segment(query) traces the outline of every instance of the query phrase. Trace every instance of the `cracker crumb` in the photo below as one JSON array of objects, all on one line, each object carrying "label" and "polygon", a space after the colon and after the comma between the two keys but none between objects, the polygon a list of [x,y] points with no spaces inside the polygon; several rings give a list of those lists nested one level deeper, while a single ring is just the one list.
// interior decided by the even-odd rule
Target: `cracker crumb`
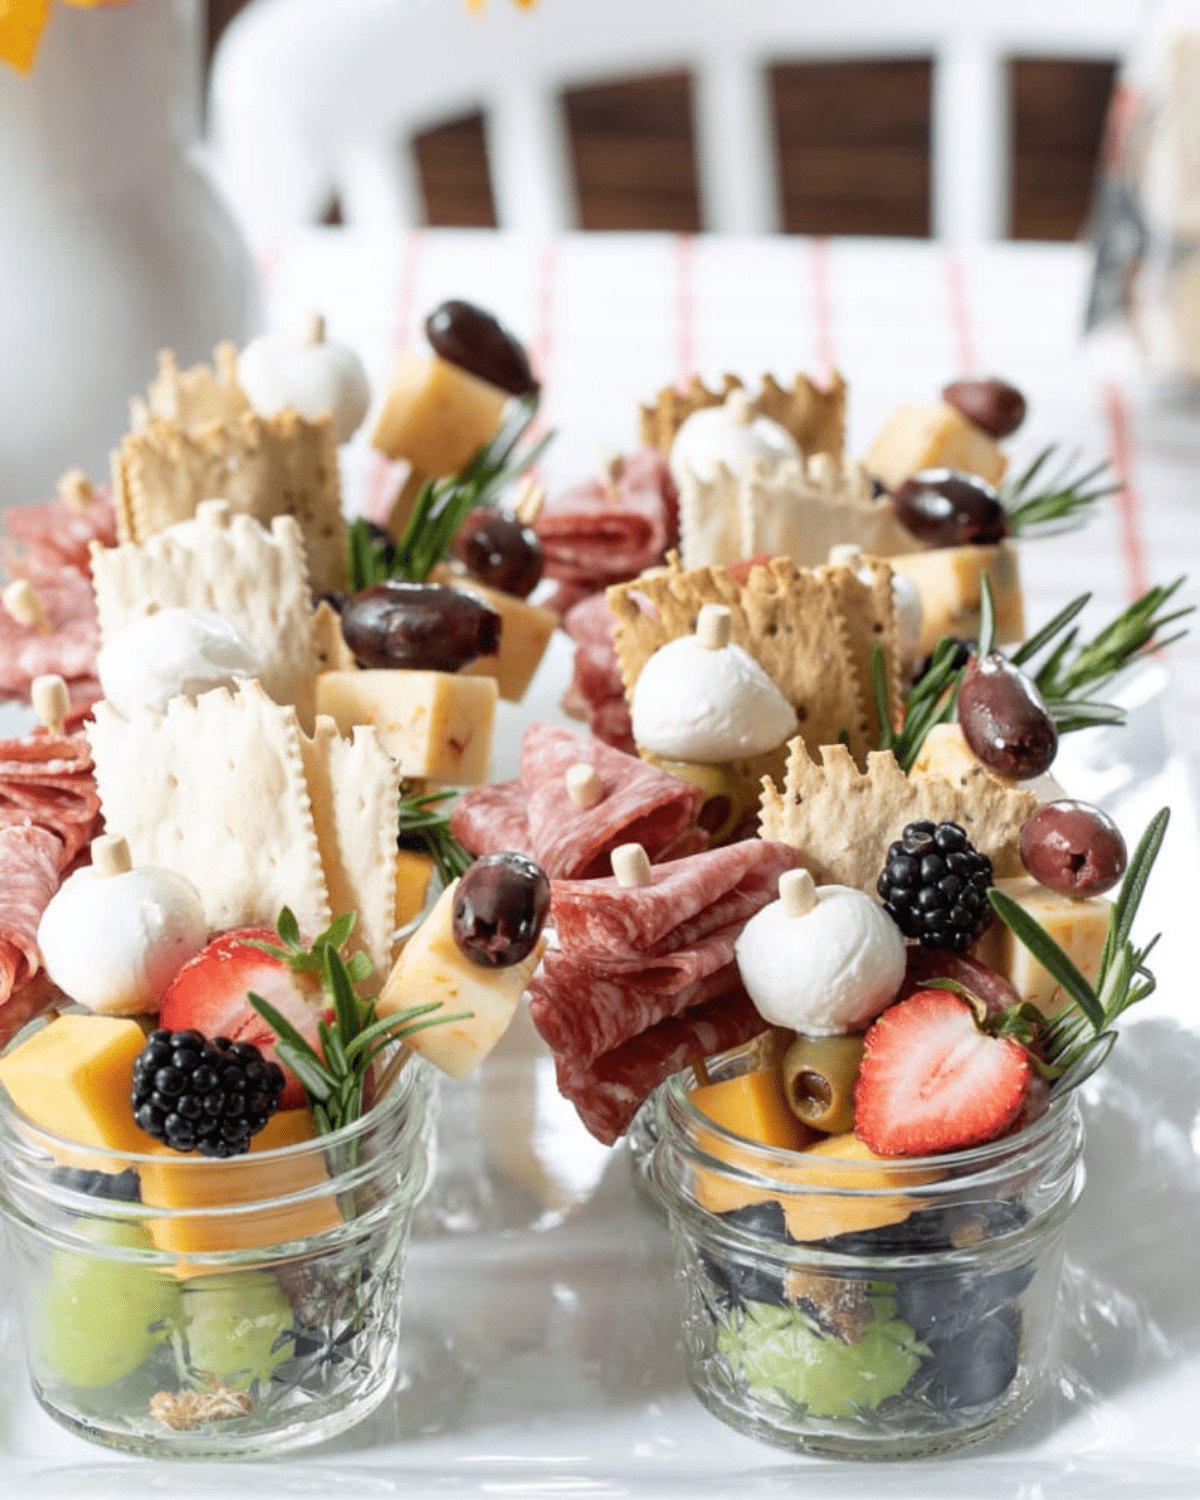
[{"label": "cracker crumb", "polygon": [[215,1383],[209,1391],[158,1392],[150,1399],[149,1410],[151,1417],[176,1431],[188,1431],[211,1421],[228,1420],[251,1415],[255,1405],[247,1393],[232,1390]]}]

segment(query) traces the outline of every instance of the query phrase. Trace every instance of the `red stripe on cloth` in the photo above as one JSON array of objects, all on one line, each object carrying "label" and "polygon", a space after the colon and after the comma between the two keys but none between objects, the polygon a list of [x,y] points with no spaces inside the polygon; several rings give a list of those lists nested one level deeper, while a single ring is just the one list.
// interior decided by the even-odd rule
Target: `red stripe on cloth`
[{"label": "red stripe on cloth", "polygon": [[[424,250],[426,237],[422,229],[405,236],[395,302],[396,316],[389,347],[392,353],[400,352],[411,340],[420,264]],[[363,507],[363,515],[381,525],[386,522],[397,489],[398,465],[380,452],[373,460],[367,479],[367,494]]]},{"label": "red stripe on cloth", "polygon": [[676,300],[677,322],[677,386],[683,391],[696,373],[695,326],[695,245],[693,235],[681,234],[676,237]]},{"label": "red stripe on cloth", "polygon": [[1149,588],[1146,551],[1141,525],[1139,496],[1133,478],[1135,460],[1128,406],[1121,389],[1111,381],[1104,386],[1103,397],[1109,432],[1110,456],[1116,476],[1122,487],[1114,497],[1121,547],[1127,570],[1130,598],[1137,598]]},{"label": "red stripe on cloth", "polygon": [[[543,245],[539,258],[535,299],[535,327],[529,346],[530,363],[542,388],[538,413],[527,434],[526,442],[536,441],[548,430],[544,415],[546,408],[546,396],[555,344],[555,331],[556,291],[559,250],[557,240],[547,240]],[[543,475],[540,462],[530,470],[531,476],[539,481]]]},{"label": "red stripe on cloth", "polygon": [[811,243],[811,268],[815,330],[814,341],[818,381],[821,385],[828,386],[836,367],[836,350],[833,327],[834,322],[831,289],[829,242],[825,237],[815,237]]},{"label": "red stripe on cloth", "polygon": [[948,309],[954,341],[959,375],[973,375],[977,368],[977,358],[972,329],[965,271],[960,259],[956,254],[947,253],[943,260],[948,298]]}]

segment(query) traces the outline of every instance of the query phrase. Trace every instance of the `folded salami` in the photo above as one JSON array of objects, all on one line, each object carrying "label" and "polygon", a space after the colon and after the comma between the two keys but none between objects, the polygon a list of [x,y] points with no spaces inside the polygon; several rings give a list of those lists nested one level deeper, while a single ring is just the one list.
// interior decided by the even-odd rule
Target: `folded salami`
[{"label": "folded salami", "polygon": [[0,827],[0,1008],[12,994],[30,981],[41,966],[36,932],[44,910],[59,886],[62,849],[57,834],[30,823]]},{"label": "folded salami", "polygon": [[66,871],[100,830],[100,806],[90,749],[84,734],[51,734],[43,730],[22,739],[0,741],[0,828],[32,824],[51,831],[61,841],[60,869]]},{"label": "folded salami", "polygon": [[462,846],[476,856],[507,851],[532,854],[527,811],[527,798],[520,781],[481,785],[461,795],[450,814],[450,831]]},{"label": "folded salami", "polygon": [[613,635],[614,620],[603,594],[595,594],[572,608],[563,621],[563,629],[576,643],[572,683],[568,691],[570,702],[587,721],[592,734],[626,753],[635,753],[630,712],[627,702]]},{"label": "folded salami", "polygon": [[11,577],[26,577],[35,582],[69,567],[87,577],[91,574],[90,546],[94,541],[105,547],[115,546],[117,541],[115,513],[109,485],[96,488],[91,502],[77,508],[59,500],[7,511],[3,522],[6,533],[1,552],[5,569]]},{"label": "folded salami", "polygon": [[660,560],[678,535],[678,496],[663,458],[654,449],[641,449],[622,463],[610,485],[590,478],[546,503],[534,526],[543,549],[545,576],[575,587],[598,590],[612,583],[627,581]]},{"label": "folded salami", "polygon": [[70,684],[85,679],[94,680],[96,656],[99,646],[99,634],[93,594],[88,577],[70,566],[38,579],[36,589],[50,627],[48,631],[19,623],[6,611],[0,608],[0,697],[27,696],[33,679],[41,675],[58,674]]}]

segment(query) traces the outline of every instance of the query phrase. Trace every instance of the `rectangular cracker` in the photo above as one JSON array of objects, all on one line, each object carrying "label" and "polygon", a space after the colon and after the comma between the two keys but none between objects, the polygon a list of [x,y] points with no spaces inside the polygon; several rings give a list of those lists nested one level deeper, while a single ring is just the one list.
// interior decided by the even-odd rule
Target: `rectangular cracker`
[{"label": "rectangular cracker", "polygon": [[914,771],[906,777],[891,752],[874,752],[867,757],[867,770],[860,772],[843,745],[822,746],[820,766],[814,762],[801,739],[793,740],[783,789],[764,779],[760,836],[790,844],[818,884],[845,884],[873,894],[891,842],[899,838],[906,824],[924,818],[958,822],[977,849],[991,858],[997,879],[1020,872],[1019,841],[1020,827],[1037,805],[1036,795],[994,778],[980,763],[951,778]]},{"label": "rectangular cracker", "polygon": [[319,852],[333,914],[355,911],[358,919],[348,945],[351,951],[364,951],[375,965],[373,974],[364,984],[364,994],[377,994],[391,967],[395,923],[397,834],[400,782],[399,767],[382,748],[373,729],[357,726],[351,739],[343,739],[332,720],[320,716],[312,739],[299,738]]},{"label": "rectangular cracker", "polygon": [[277,515],[294,515],[305,538],[312,587],[317,594],[344,588],[347,580],[346,527],[341,513],[337,446],[329,416],[311,422],[290,409],[265,419],[250,411],[231,421],[205,423],[192,431],[162,417],[151,416],[145,427],[126,436],[112,466],[120,540],[141,542],[176,522],[191,518],[203,500],[225,498],[234,512],[248,514],[267,525]]},{"label": "rectangular cracker", "polygon": [[823,567],[816,570],[833,592],[847,629],[848,643],[862,691],[868,723],[869,744],[880,744],[882,727],[872,680],[872,665],[876,645],[882,650],[887,686],[888,722],[892,727],[898,724],[902,699],[900,658],[891,567],[886,560],[863,556],[852,565]]},{"label": "rectangular cracker", "polygon": [[199,892],[210,930],[260,924],[274,927],[284,904],[290,907],[309,940],[325,929],[332,915],[306,778],[299,726],[294,709],[276,704],[252,679],[240,685],[236,695],[221,687],[194,700],[181,696],[171,700],[164,715],[141,709],[127,721],[105,701],[98,702],[87,730],[107,830],[126,837],[135,865],[161,866],[187,878]]},{"label": "rectangular cracker", "polygon": [[[844,451],[846,386],[839,372],[833,372],[828,390],[822,390],[808,377],[798,373],[789,389],[782,386],[769,374],[763,375],[758,392],[750,396],[753,415],[766,415],[786,427],[803,454],[828,453],[840,459]],[[695,375],[684,390],[664,386],[652,402],[639,407],[640,441],[668,455],[680,426],[694,411],[722,403],[730,390],[744,385],[738,377],[725,374],[720,391],[711,390]]]},{"label": "rectangular cracker", "polygon": [[129,402],[134,430],[144,429],[152,417],[160,417],[191,431],[211,421],[231,421],[249,411],[250,404],[237,379],[237,348],[226,340],[215,347],[212,367],[201,363],[182,372],[172,350],[159,351],[157,375],[150,383],[145,401],[137,396]]},{"label": "rectangular cracker", "polygon": [[674,556],[668,567],[607,590],[607,600],[615,619],[614,639],[628,697],[651,654],[672,639],[694,632],[700,609],[706,603],[726,604],[732,612],[731,638],[758,661],[798,713],[803,740],[815,749],[846,736],[852,753],[861,760],[876,741],[869,739],[869,718],[844,619],[831,583],[781,557],[753,568],[742,586],[724,568],[706,567],[684,572]]},{"label": "rectangular cracker", "polygon": [[163,608],[174,607],[214,611],[232,620],[254,646],[264,664],[258,679],[274,701],[295,706],[302,728],[310,731],[315,715],[315,683],[317,670],[316,619],[312,604],[306,550],[298,522],[291,516],[275,516],[269,530],[247,514],[232,514],[226,501],[205,501],[197,509],[194,532],[186,541],[159,533],[141,543],[127,542],[110,549],[92,545],[92,573],[102,644],[142,614],[146,601]]},{"label": "rectangular cracker", "polygon": [[683,566],[688,569],[709,565],[726,565],[752,555],[742,547],[738,478],[719,462],[711,479],[700,478],[684,463],[679,485],[680,549]]}]

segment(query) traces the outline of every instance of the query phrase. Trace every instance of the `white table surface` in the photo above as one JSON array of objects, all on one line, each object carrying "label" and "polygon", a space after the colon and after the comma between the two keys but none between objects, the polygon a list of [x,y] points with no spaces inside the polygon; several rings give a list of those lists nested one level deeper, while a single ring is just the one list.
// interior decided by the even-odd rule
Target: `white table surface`
[{"label": "white table surface", "polygon": [[[625,1160],[580,1151],[562,1170],[584,1180],[579,1208],[556,1225],[416,1246],[406,1304],[405,1378],[395,1400],[357,1434],[283,1465],[229,1468],[135,1464],[61,1435],[27,1395],[10,1313],[0,1343],[0,1493],[52,1495],[627,1495],[1000,1496],[1031,1500],[1200,1495],[1195,1413],[1200,1400],[1200,1166],[1200,1039],[1194,1030],[1190,911],[1200,879],[1190,785],[1200,724],[1200,631],[1127,689],[1133,717],[1123,740],[1102,731],[1068,740],[1063,780],[1071,792],[1105,799],[1129,832],[1166,800],[1177,817],[1147,906],[1167,932],[1158,965],[1162,988],[1116,1051],[1104,1092],[1089,1103],[1091,1187],[1071,1227],[1067,1319],[1055,1378],[1035,1413],[1009,1435],[958,1461],[864,1468],[794,1458],[730,1434],[698,1408],[684,1382],[669,1300],[665,1235],[632,1201]],[[1077,335],[1087,276],[1086,254],[1074,247],[998,246],[954,257],[935,245],[908,242],[686,239],[664,236],[569,236],[547,244],[485,232],[428,232],[387,242],[316,230],[282,249],[264,268],[274,318],[311,305],[327,313],[331,335],[356,345],[378,384],[394,349],[418,342],[423,314],[442,298],[459,295],[491,307],[529,340],[546,390],[545,418],[560,434],[543,467],[552,490],[589,473],[599,453],[635,442],[637,399],[687,375],[842,370],[850,385],[850,451],[861,452],[895,403],[930,399],[956,373],[1000,373],[1026,390],[1032,416],[1012,447],[1016,463],[1053,439],[1114,459],[1131,488],[1081,535],[1025,546],[1022,562],[1029,619],[1037,623],[1085,588],[1095,596],[1085,620],[1098,625],[1148,584],[1192,570],[1186,602],[1200,600],[1200,507],[1194,499],[1200,425],[1188,412],[1165,407],[1136,379],[1110,377],[1081,355]],[[351,506],[371,501],[385,477],[362,445],[345,463]],[[553,706],[568,659],[561,646],[535,686],[533,712]],[[509,752],[529,705],[505,718],[502,736]]]}]

